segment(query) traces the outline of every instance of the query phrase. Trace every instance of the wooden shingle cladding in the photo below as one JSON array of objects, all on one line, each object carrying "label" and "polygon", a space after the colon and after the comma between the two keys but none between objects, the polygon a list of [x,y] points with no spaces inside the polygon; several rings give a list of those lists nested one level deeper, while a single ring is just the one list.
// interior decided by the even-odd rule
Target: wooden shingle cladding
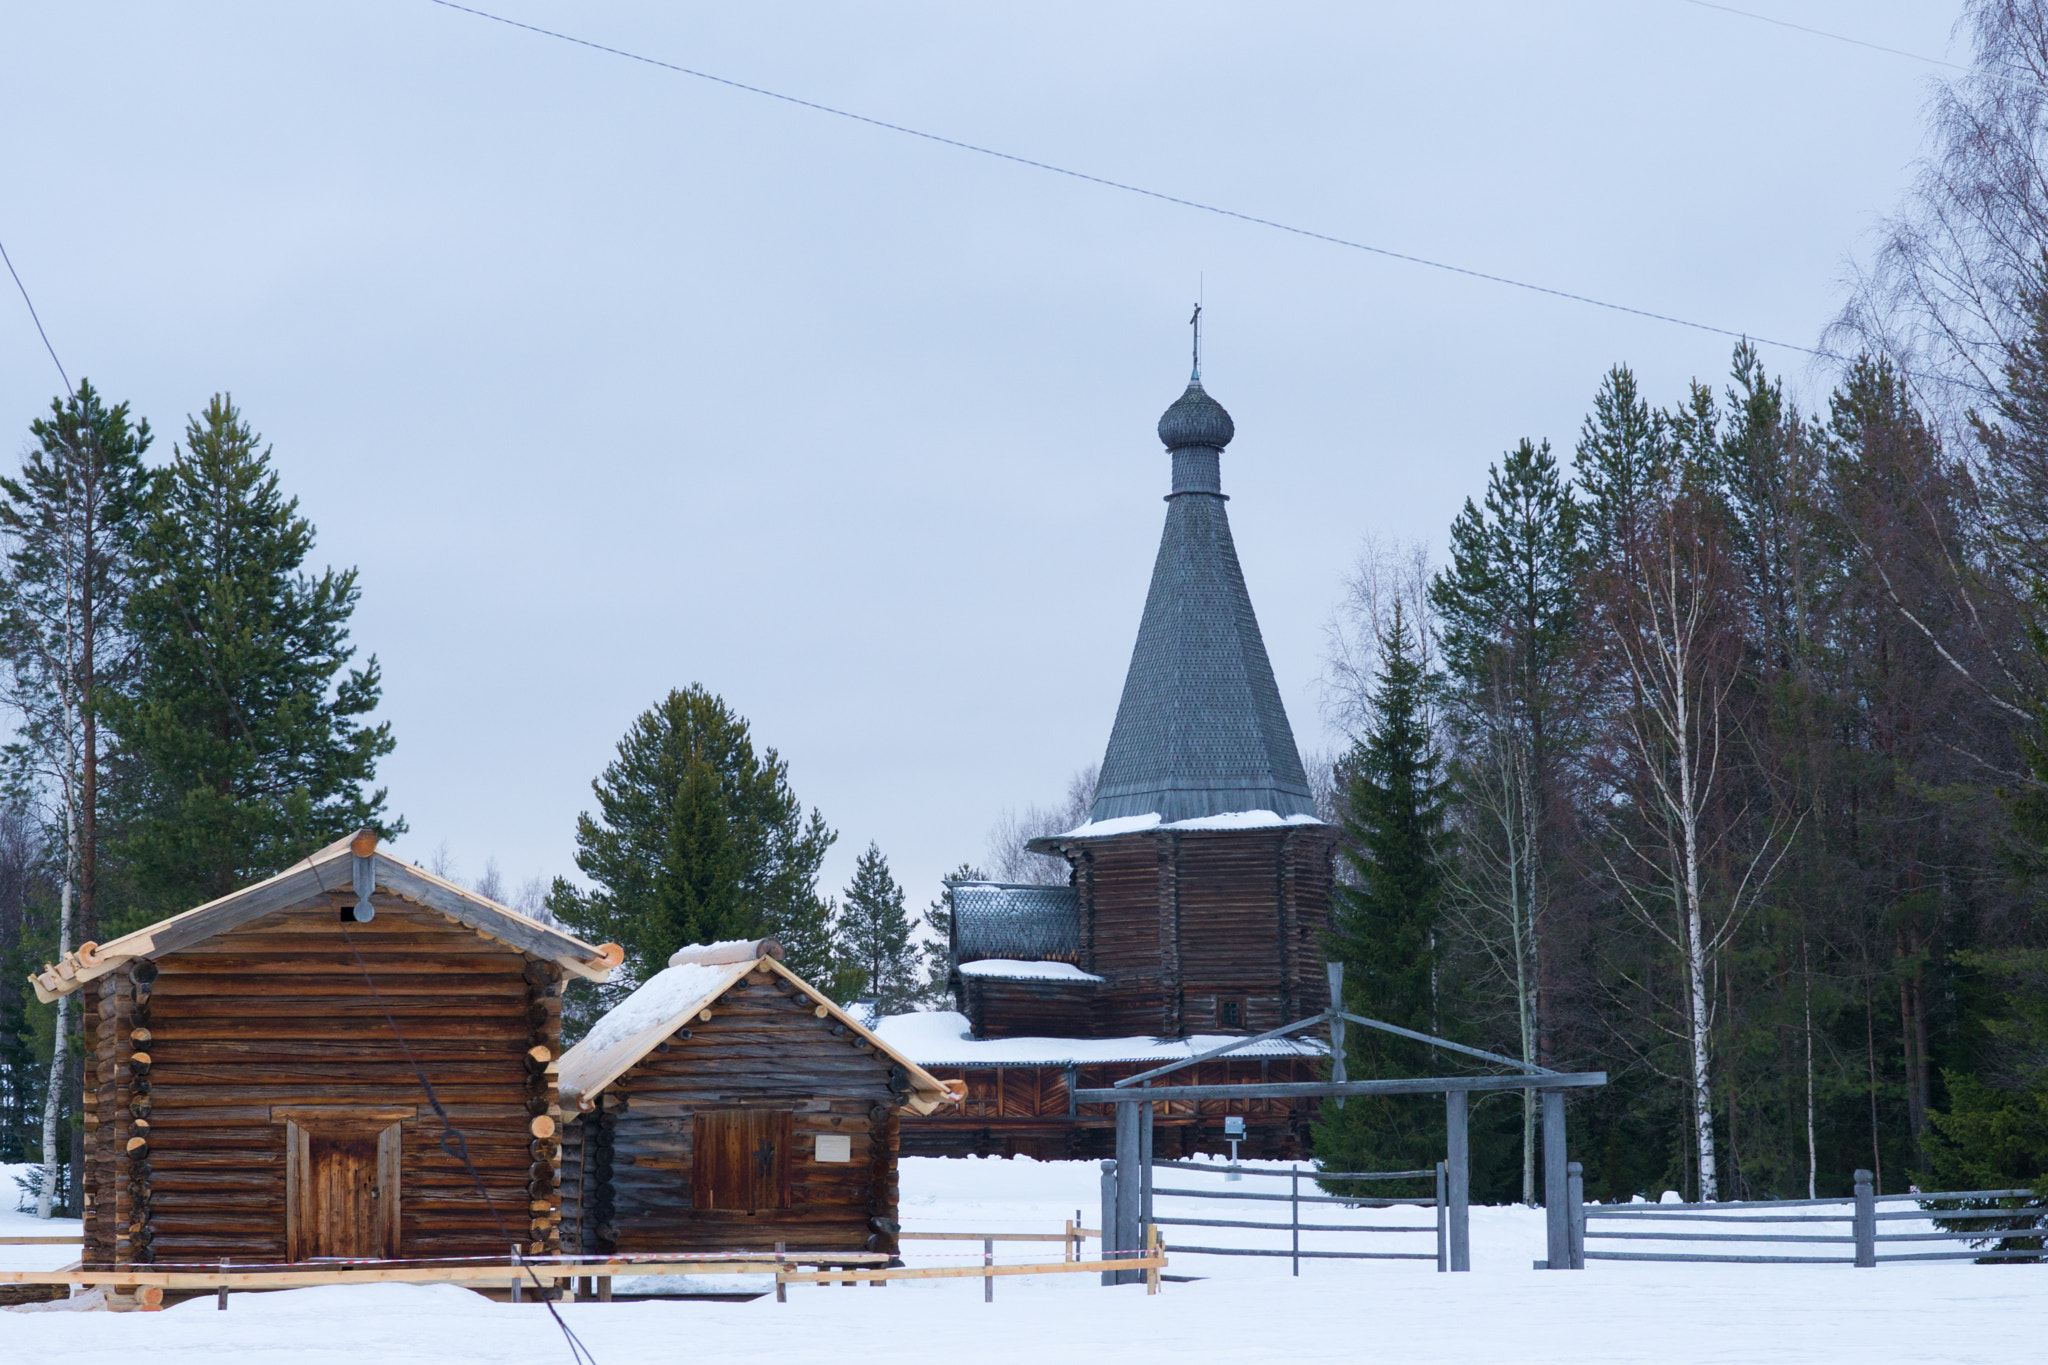
[{"label": "wooden shingle cladding", "polygon": [[[583,1110],[566,1132],[563,1199],[566,1249],[593,1253],[682,1250],[771,1250],[777,1241],[806,1251],[896,1250],[898,1114],[903,1107],[930,1110],[950,1099],[941,1083],[900,1057],[781,964],[763,957],[690,1011],[596,1093],[572,1096]],[[564,1062],[565,1075],[593,1070],[578,1048]]]},{"label": "wooden shingle cladding", "polygon": [[[343,917],[357,899],[349,888],[353,853],[340,843],[268,882],[118,940],[38,983],[81,998],[87,1062],[84,1261],[98,1265],[303,1259],[316,1256],[502,1255],[513,1240],[540,1253],[555,1245],[558,1101],[552,1067],[560,1042],[559,984],[568,970],[602,976],[601,951],[437,880],[434,898],[468,918],[392,893],[389,883],[420,887],[384,854],[361,859],[378,868],[369,923]],[[422,1074],[462,1134],[478,1176],[443,1150]],[[559,948],[553,957],[528,952],[519,942]]]}]

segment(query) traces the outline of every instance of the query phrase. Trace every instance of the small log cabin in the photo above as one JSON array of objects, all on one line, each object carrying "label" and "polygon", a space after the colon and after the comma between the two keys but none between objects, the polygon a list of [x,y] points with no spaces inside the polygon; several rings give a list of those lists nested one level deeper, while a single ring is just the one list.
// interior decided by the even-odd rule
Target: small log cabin
[{"label": "small log cabin", "polygon": [[[617,946],[594,947],[384,853],[367,829],[258,884],[102,945],[89,944],[32,977],[39,999],[81,995],[86,1057],[83,1261],[92,1266],[504,1255],[513,1240],[539,1255],[558,1248],[560,987],[566,976],[602,981],[623,956]],[[437,1103],[463,1140],[444,1145]]]},{"label": "small log cabin", "polygon": [[947,1087],[881,1041],[873,1032],[783,965],[779,945],[764,939],[687,947],[565,1054],[561,1068],[562,1103],[578,1113],[564,1133],[564,1250],[586,1253],[771,1249],[778,1241],[803,1251],[897,1250],[899,1113],[928,1114],[953,1100]]},{"label": "small log cabin", "polygon": [[[905,1152],[937,1155],[998,1152],[1049,1157],[1112,1156],[1110,1115],[1075,1109],[1066,1096],[1076,1086],[1099,1085],[1310,1016],[1328,1005],[1324,952],[1337,830],[1318,815],[1235,550],[1221,487],[1221,461],[1235,424],[1196,376],[1157,423],[1172,468],[1166,518],[1121,698],[1085,825],[1032,840],[1027,848],[1065,861],[1068,883],[1056,887],[964,882],[951,886],[951,980],[960,1011],[945,1026],[911,1015],[885,1022],[884,1035],[917,1038],[906,1050],[936,1076],[966,1083],[966,1104],[906,1126]],[[1322,1047],[1308,1041],[1255,1049],[1203,1067],[1203,1080],[1319,1080]],[[1248,1154],[1293,1158],[1306,1154],[1314,1100],[1229,1107],[1249,1122]],[[1223,1107],[1162,1104],[1154,1119],[1159,1152],[1221,1151]]]}]

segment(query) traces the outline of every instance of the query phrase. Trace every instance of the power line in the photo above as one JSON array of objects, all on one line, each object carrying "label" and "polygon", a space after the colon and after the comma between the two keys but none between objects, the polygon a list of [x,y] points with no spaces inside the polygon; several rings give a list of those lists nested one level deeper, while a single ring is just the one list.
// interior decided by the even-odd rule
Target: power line
[{"label": "power line", "polygon": [[0,261],[4,261],[21,294],[44,344],[64,383],[65,393],[70,394],[73,389],[66,373],[48,337],[26,288],[5,250],[4,243],[0,243]]},{"label": "power line", "polygon": [[431,0],[432,4],[603,53],[922,140],[1274,230],[1399,261],[1725,337],[1748,340],[1822,358],[1832,358],[1831,352],[1669,315],[1356,241],[1084,172],[895,123],[625,50],[446,0]]},{"label": "power line", "polygon": [[1680,0],[1688,4],[1807,34],[1845,43],[1927,64],[1939,66],[1966,73],[1974,74],[2038,92],[2041,88],[2039,82],[2018,79],[1968,65],[1884,45],[1707,0]]}]

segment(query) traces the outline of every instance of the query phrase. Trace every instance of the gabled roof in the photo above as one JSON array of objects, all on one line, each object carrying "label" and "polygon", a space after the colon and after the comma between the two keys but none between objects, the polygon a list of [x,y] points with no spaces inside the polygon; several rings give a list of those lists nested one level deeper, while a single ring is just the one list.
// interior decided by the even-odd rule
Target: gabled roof
[{"label": "gabled roof", "polygon": [[780,946],[767,940],[689,946],[672,957],[669,964],[597,1022],[585,1038],[560,1058],[557,1081],[563,1105],[588,1110],[610,1085],[751,973],[766,972],[787,979],[797,994],[812,1001],[818,1020],[832,1019],[865,1038],[876,1054],[903,1066],[912,1088],[904,1107],[914,1114],[925,1115],[954,1098],[951,1090],[853,1016],[787,968],[779,959]]},{"label": "gabled roof", "polygon": [[[135,959],[163,957],[276,912],[307,906],[336,895],[352,895],[355,847],[375,849],[376,835],[366,830],[329,845],[273,877],[103,944],[88,943],[30,977],[39,1000],[47,1003]],[[541,923],[459,885],[380,851],[369,852],[376,891],[431,909],[536,957],[554,961],[572,974],[602,982],[624,957],[617,945],[592,946],[551,925]]]},{"label": "gabled roof", "polygon": [[1220,484],[1220,454],[1235,432],[1228,415],[1195,381],[1160,421],[1159,433],[1172,455],[1173,481],[1163,534],[1127,678],[1102,766],[1091,816],[1093,822],[1154,814],[1167,823],[1234,812],[1271,811],[1282,817],[1314,813],[1314,803],[1236,555]]}]

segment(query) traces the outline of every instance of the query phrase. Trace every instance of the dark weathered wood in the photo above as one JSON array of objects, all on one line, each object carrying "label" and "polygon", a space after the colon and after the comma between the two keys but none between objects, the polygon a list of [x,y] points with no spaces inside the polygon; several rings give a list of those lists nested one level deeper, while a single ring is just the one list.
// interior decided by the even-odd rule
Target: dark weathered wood
[{"label": "dark weathered wood", "polygon": [[[528,1050],[559,1051],[558,968],[430,910],[380,896],[376,921],[341,926],[329,898],[259,915],[237,928],[159,955],[146,988],[117,972],[88,989],[86,1009],[98,1085],[89,1089],[87,1193],[92,1205],[86,1260],[133,1265],[151,1260],[274,1260],[293,1254],[504,1255],[506,1230],[542,1252],[554,1246],[554,1179],[532,1181],[536,1149],[549,1159],[557,1148],[533,1135],[535,1119],[559,1116],[552,1076],[529,1066]],[[440,1124],[426,1103],[415,1059],[466,1138],[469,1166],[440,1149]],[[307,1123],[306,1162],[295,1174],[288,1159],[289,1128]],[[304,1218],[308,1235],[295,1247],[287,1224]],[[149,1061],[134,1062],[138,1029]],[[366,1115],[360,1132],[343,1120]]]}]

